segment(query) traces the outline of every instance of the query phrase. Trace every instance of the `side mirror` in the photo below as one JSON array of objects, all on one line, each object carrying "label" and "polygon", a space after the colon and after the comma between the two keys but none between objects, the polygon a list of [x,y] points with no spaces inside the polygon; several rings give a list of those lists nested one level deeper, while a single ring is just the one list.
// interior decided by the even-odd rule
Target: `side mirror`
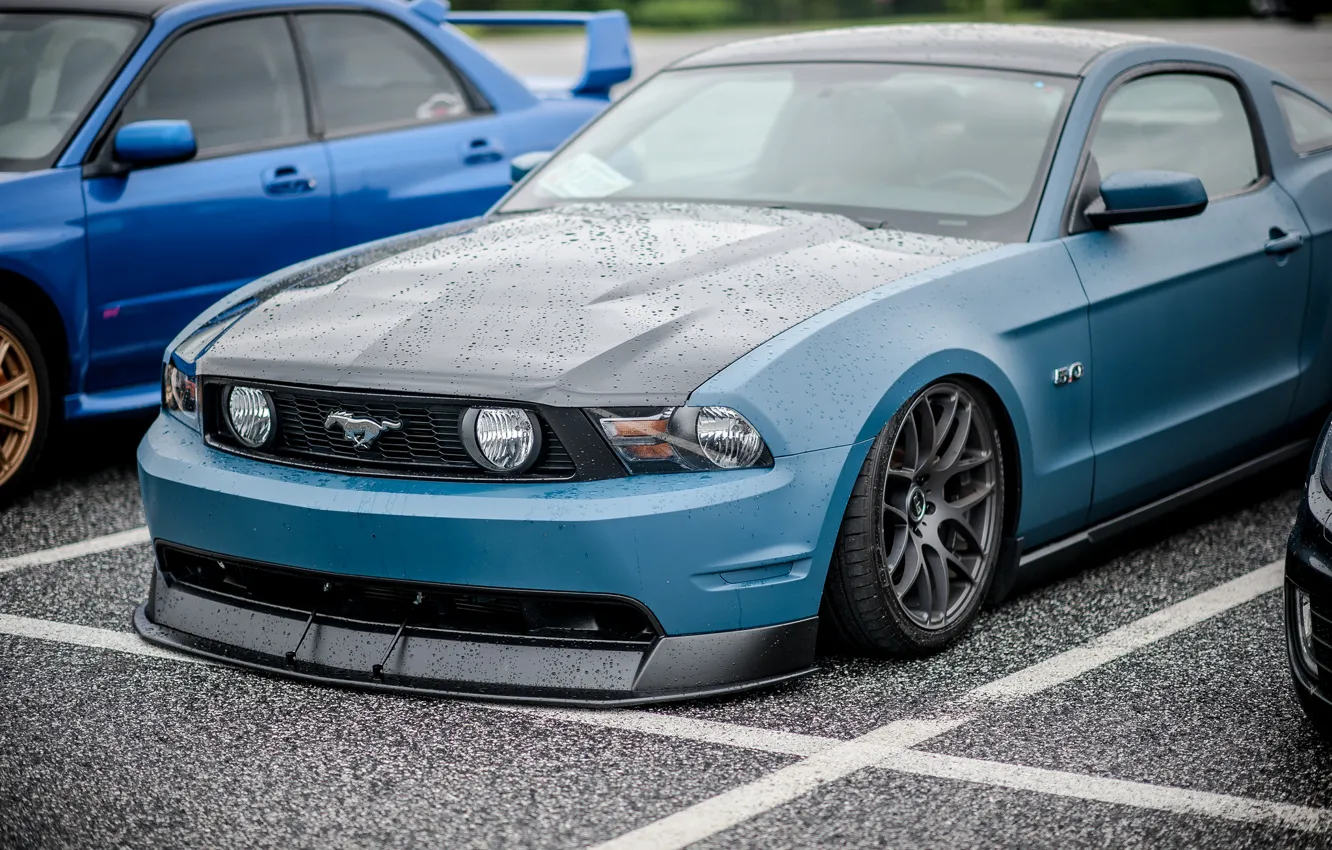
[{"label": "side mirror", "polygon": [[1183,172],[1142,170],[1118,172],[1105,179],[1100,186],[1100,202],[1087,209],[1085,216],[1092,226],[1102,229],[1117,225],[1177,219],[1197,215],[1204,211],[1208,202],[1206,190],[1198,177]]},{"label": "side mirror", "polygon": [[123,126],[115,134],[113,148],[114,158],[119,162],[131,165],[159,165],[183,161],[194,157],[197,152],[197,143],[190,122],[183,120],[145,120]]},{"label": "side mirror", "polygon": [[515,184],[522,180],[526,175],[546,162],[553,154],[549,151],[538,151],[523,154],[513,157],[511,161],[511,180]]}]

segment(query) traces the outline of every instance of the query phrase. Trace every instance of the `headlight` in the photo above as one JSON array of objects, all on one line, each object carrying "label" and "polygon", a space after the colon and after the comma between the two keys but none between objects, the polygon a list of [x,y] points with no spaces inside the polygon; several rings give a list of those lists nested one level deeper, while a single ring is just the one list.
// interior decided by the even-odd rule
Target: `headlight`
[{"label": "headlight", "polygon": [[273,434],[275,415],[272,402],[267,393],[257,388],[237,385],[226,389],[226,412],[228,424],[232,432],[243,445],[252,448],[260,448],[268,442]]},{"label": "headlight", "polygon": [[174,362],[168,362],[164,368],[162,394],[164,407],[191,424],[197,423],[198,415],[198,405],[197,384],[193,376],[188,375],[177,367]]},{"label": "headlight", "polygon": [[589,411],[605,436],[631,473],[651,473],[767,467],[773,464],[772,456],[757,429],[735,410],[720,406],[670,408],[653,410],[623,409]]},{"label": "headlight", "polygon": [[533,414],[520,408],[474,407],[464,413],[461,424],[461,437],[466,451],[476,463],[491,472],[514,475],[524,472],[536,462],[541,446],[541,431],[539,422]]}]

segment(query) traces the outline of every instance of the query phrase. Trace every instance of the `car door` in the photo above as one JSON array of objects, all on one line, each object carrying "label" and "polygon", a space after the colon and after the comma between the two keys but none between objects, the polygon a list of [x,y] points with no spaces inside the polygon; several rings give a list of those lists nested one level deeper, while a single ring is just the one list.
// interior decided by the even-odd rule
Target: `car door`
[{"label": "car door", "polygon": [[1090,174],[1150,169],[1188,172],[1200,177],[1209,195],[1209,207],[1199,216],[1080,233],[1065,240],[1090,302],[1093,402],[1092,442],[1096,457],[1092,520],[1113,515],[1260,451],[1265,440],[1286,423],[1299,375],[1298,350],[1309,281],[1309,252],[1298,248],[1303,221],[1291,198],[1267,176],[1266,157],[1240,82],[1228,75],[1180,70],[1132,77],[1112,88],[1105,97],[1090,140]]},{"label": "car door", "polygon": [[91,362],[84,389],[96,391],[157,380],[162,350],[178,330],[206,306],[238,286],[274,270],[331,249],[331,179],[322,144],[311,139],[296,52],[286,17],[268,16],[215,23],[193,29],[168,42],[136,84],[110,130],[145,119],[182,119],[191,122],[199,150],[193,160],[131,171],[116,167],[111,154],[113,132],[105,135],[100,156],[84,186],[88,223]]},{"label": "car door", "polygon": [[335,242],[342,246],[481,214],[509,188],[510,180],[504,138],[507,119],[492,112],[436,49],[400,23],[378,15],[352,12],[320,12],[297,15],[337,189],[333,204]]}]

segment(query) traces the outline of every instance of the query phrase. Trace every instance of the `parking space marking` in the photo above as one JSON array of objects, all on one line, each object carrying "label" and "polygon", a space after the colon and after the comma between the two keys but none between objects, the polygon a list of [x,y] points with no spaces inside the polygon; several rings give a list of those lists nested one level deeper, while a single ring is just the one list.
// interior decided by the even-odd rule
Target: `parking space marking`
[{"label": "parking space marking", "polygon": [[[594,850],[679,850],[776,808],[818,788],[928,740],[933,734],[908,742],[902,725],[922,722],[899,720],[757,779],[595,846]],[[951,708],[963,712],[983,707],[980,703],[995,702],[1003,704],[1044,691],[1254,599],[1281,586],[1284,563],[1279,560],[1094,639],[1078,647],[977,688],[940,709],[941,715]],[[944,732],[972,718],[943,719],[936,720]],[[895,747],[884,744],[885,739],[904,741]]]},{"label": "parking space marking", "polygon": [[25,567],[44,565],[75,558],[150,542],[151,538],[147,526],[137,528],[93,538],[65,545],[28,553],[0,560],[0,574]]},{"label": "parking space marking", "polygon": [[965,700],[1007,701],[1023,698],[1063,683],[1148,645],[1187,629],[1221,613],[1283,586],[1284,561],[1277,561],[1114,630],[1072,649],[977,688],[967,694]]},{"label": "parking space marking", "polygon": [[645,711],[610,710],[557,709],[491,704],[490,709],[620,730],[630,731],[773,753],[808,757],[845,742],[840,739],[775,730]]},{"label": "parking space marking", "polygon": [[[783,754],[801,756],[801,760],[596,846],[593,850],[677,850],[722,832],[863,769],[871,767],[1182,814],[1198,815],[1318,833],[1332,832],[1332,811],[1171,787],[923,752],[910,749],[974,719],[977,713],[1047,690],[1281,587],[1283,563],[1278,561],[1149,615],[1056,656],[969,691],[931,717],[899,719],[850,741],[644,711],[625,710],[597,711],[476,703],[503,712]],[[154,647],[130,633],[0,614],[0,633],[193,663],[214,664],[205,659]]]},{"label": "parking space marking", "polygon": [[195,663],[212,664],[205,659],[162,649],[143,641],[136,633],[118,631],[5,614],[0,613],[0,634],[10,635],[88,647],[107,649],[130,654]]},{"label": "parking space marking", "polygon": [[907,719],[895,721],[853,740],[846,741],[793,764],[767,774],[754,781],[727,791],[596,846],[591,850],[662,850],[686,847],[794,800],[822,786],[879,763],[910,746],[921,743],[957,727],[971,717],[928,719]]},{"label": "parking space marking", "polygon": [[1287,829],[1321,833],[1332,831],[1332,811],[1310,807],[1061,771],[911,750],[903,750],[891,754],[876,766],[902,772],[1037,792],[1046,794],[1150,809],[1184,815],[1197,815]]}]

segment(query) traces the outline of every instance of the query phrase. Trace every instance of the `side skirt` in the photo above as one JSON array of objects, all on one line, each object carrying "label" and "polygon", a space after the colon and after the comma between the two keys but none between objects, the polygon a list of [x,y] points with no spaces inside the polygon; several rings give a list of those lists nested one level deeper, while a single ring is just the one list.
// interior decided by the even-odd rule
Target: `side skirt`
[{"label": "side skirt", "polygon": [[1099,545],[1245,479],[1277,466],[1310,451],[1315,441],[1311,439],[1303,439],[1267,453],[1178,491],[1074,534],[1021,554],[1016,571],[1018,585],[1035,583]]}]

